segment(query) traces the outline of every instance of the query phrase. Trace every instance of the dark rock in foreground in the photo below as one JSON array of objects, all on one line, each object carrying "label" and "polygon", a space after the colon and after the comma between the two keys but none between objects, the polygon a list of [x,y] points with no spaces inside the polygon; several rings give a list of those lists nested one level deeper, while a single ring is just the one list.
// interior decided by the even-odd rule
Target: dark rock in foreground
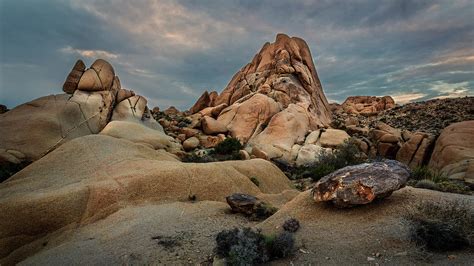
[{"label": "dark rock in foreground", "polygon": [[405,186],[405,184],[410,176],[410,171],[408,167],[398,161],[390,160],[385,160],[381,162],[367,163],[352,166],[348,166],[338,170],[324,177],[316,183],[312,191],[313,198],[316,202],[325,201],[330,201],[339,207],[350,207],[356,205],[366,204],[371,202],[376,199],[384,198],[390,196],[392,192]]},{"label": "dark rock in foreground", "polygon": [[257,204],[259,201],[256,197],[249,195],[240,193],[236,193],[226,197],[226,200],[233,212],[242,213],[249,215],[253,214],[254,212],[254,208]]}]

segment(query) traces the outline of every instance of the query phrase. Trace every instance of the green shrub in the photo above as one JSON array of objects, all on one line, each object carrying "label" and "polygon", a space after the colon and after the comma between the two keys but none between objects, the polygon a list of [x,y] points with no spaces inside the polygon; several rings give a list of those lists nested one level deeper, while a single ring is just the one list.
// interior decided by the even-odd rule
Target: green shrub
[{"label": "green shrub", "polygon": [[241,160],[241,158],[238,153],[239,152],[234,152],[230,154],[217,154],[213,152],[208,153],[210,154],[202,155],[198,155],[194,152],[190,152],[192,153],[188,153],[183,157],[181,158],[182,162],[201,163],[215,162],[219,161],[236,160]]},{"label": "green shrub", "polygon": [[420,188],[434,190],[439,190],[439,188],[438,184],[437,184],[431,180],[427,179],[423,179],[421,180],[416,182],[415,186],[413,187]]},{"label": "green shrub", "polygon": [[426,166],[420,166],[412,170],[412,173],[411,178],[417,180],[424,180],[422,179],[430,180],[436,183],[442,182],[447,180],[447,177],[439,171],[435,171],[430,169]]},{"label": "green shrub", "polygon": [[449,202],[424,202],[416,204],[412,209],[408,209],[405,219],[408,223],[410,230],[410,236],[412,241],[417,245],[424,249],[432,251],[444,251],[459,250],[468,247],[472,241],[474,229],[474,212],[466,202],[454,201]]},{"label": "green shrub", "polygon": [[350,165],[354,165],[359,164],[366,161],[361,157],[361,153],[357,145],[353,140],[349,139],[339,146],[337,148],[334,152],[323,152],[320,154],[319,161],[312,167],[311,172],[311,178],[316,181],[329,174],[337,170]]},{"label": "green shrub", "polygon": [[294,240],[293,235],[287,232],[283,232],[277,236],[270,235],[270,236],[263,235],[260,231],[255,231],[250,228],[245,228],[241,229],[235,228],[231,230],[224,230],[219,233],[216,238],[216,246],[215,251],[218,256],[226,258],[227,265],[253,265],[267,262],[273,259],[283,258],[293,253],[294,249]]},{"label": "green shrub", "polygon": [[249,178],[251,179],[250,180],[257,186],[261,185],[260,184],[259,179],[258,181],[257,177],[253,176]]},{"label": "green shrub", "polygon": [[235,138],[226,138],[226,139],[218,144],[214,147],[214,152],[217,154],[223,155],[228,154],[238,153],[242,148],[243,147],[239,140]]}]

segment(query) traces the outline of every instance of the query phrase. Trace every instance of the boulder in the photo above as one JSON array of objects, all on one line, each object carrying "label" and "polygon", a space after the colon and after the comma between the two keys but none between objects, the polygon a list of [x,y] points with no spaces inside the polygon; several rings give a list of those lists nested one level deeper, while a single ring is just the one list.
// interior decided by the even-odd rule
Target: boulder
[{"label": "boulder", "polygon": [[77,60],[70,73],[69,73],[63,86],[63,91],[69,94],[75,93],[73,92],[78,88],[78,84],[82,76],[85,71],[86,67],[83,61],[81,60]]},{"label": "boulder", "polygon": [[442,131],[436,142],[429,164],[430,167],[438,170],[447,175],[449,178],[454,179],[463,180],[471,186],[474,186],[474,120],[459,122],[450,125],[444,129]]},{"label": "boulder", "polygon": [[124,89],[120,89],[117,93],[116,102],[119,103],[126,99],[131,98],[129,97],[135,96],[135,93],[133,91]]},{"label": "boulder", "polygon": [[231,135],[244,143],[248,142],[250,138],[259,134],[269,122],[269,121],[280,109],[279,105],[273,99],[262,94],[257,93],[248,97],[245,101],[237,102],[223,110],[220,114],[217,120],[228,128]]},{"label": "boulder", "polygon": [[311,164],[317,161],[318,161],[319,157],[321,154],[325,149],[318,145],[310,144],[304,144],[299,150],[296,157],[295,162],[297,166],[302,166]]},{"label": "boulder", "polygon": [[393,159],[395,158],[403,140],[402,137],[401,131],[390,126],[382,122],[378,122],[375,127],[375,128],[370,131],[369,136],[374,143],[376,143],[377,149],[377,153],[383,157]]},{"label": "boulder", "polygon": [[397,160],[404,163],[413,169],[421,165],[429,159],[429,148],[434,140],[434,136],[426,133],[420,132],[416,132],[411,134],[409,140],[403,143],[396,156]]},{"label": "boulder", "polygon": [[189,109],[190,114],[194,114],[204,109],[205,108],[210,106],[211,102],[211,100],[208,91],[205,91],[198,99],[194,105]]},{"label": "boulder", "polygon": [[200,133],[201,133],[200,130],[192,128],[182,127],[184,128],[180,128],[180,133],[185,134],[186,138],[189,138],[194,136]]},{"label": "boulder", "polygon": [[211,117],[207,116],[204,116],[201,121],[202,128],[204,133],[209,135],[213,135],[221,133],[226,133],[228,130],[225,125]]},{"label": "boulder", "polygon": [[181,112],[176,108],[177,107],[171,106],[165,110],[164,111],[165,114],[168,115],[177,115]]},{"label": "boulder", "polygon": [[21,151],[26,157],[26,160],[33,161],[38,159],[45,155],[64,143],[75,138],[86,135],[99,133],[106,125],[112,111],[114,100],[114,96],[110,91],[90,92],[76,90],[72,96],[65,94],[46,96],[18,106],[8,112],[0,115],[0,149]]},{"label": "boulder", "polygon": [[187,139],[183,142],[183,147],[185,151],[188,151],[193,150],[199,146],[200,142],[198,138],[196,137],[191,137]]},{"label": "boulder", "polygon": [[320,137],[319,142],[322,147],[329,148],[335,148],[343,143],[351,137],[345,132],[345,131],[337,129],[326,129],[321,133]]},{"label": "boulder", "polygon": [[102,59],[98,59],[91,65],[91,69],[95,70],[99,79],[101,82],[102,86],[102,90],[110,90],[112,86],[112,85],[115,75],[114,69],[110,63]]},{"label": "boulder", "polygon": [[110,136],[115,138],[124,139],[135,143],[148,145],[154,149],[164,149],[171,153],[177,153],[181,150],[181,146],[176,140],[171,137],[167,135],[162,131],[154,129],[148,127],[143,124],[127,121],[110,121],[100,133],[100,134]]},{"label": "boulder", "polygon": [[100,91],[104,90],[104,87],[95,70],[91,69],[89,69],[85,71],[81,77],[77,87],[78,90],[93,92],[94,91]]},{"label": "boulder", "polygon": [[242,161],[243,160],[249,160],[250,158],[250,157],[249,153],[245,150],[241,150],[239,151],[239,155]]},{"label": "boulder", "polygon": [[198,112],[200,114],[203,116],[205,116],[218,117],[222,110],[229,106],[228,105],[224,103],[213,107],[209,107],[205,108]]},{"label": "boulder", "polygon": [[398,161],[392,160],[385,160],[380,162],[368,163],[345,167],[334,172],[324,177],[317,182],[312,190],[313,199],[317,202],[329,201],[338,207],[350,207],[369,203],[377,199],[381,199],[390,196],[392,192],[404,187],[411,173],[408,167]]},{"label": "boulder", "polygon": [[261,150],[257,147],[253,147],[252,149],[251,156],[252,154],[255,158],[259,158],[262,159],[267,160],[269,159],[267,154],[265,154],[267,153]]},{"label": "boulder", "polygon": [[246,214],[247,215],[251,215],[254,213],[254,209],[259,202],[258,198],[255,197],[247,194],[239,193],[235,193],[231,195],[226,197],[226,200],[233,212]]},{"label": "boulder", "polygon": [[200,143],[200,145],[205,148],[212,148],[216,146],[218,144],[223,141],[223,139],[217,136],[200,135],[198,136]]},{"label": "boulder", "polygon": [[292,148],[295,143],[304,143],[305,136],[309,129],[309,119],[304,108],[299,105],[294,104],[290,104],[286,109],[278,113],[272,117],[267,127],[259,134],[249,141],[248,145],[252,147],[257,147],[262,150],[265,151],[269,159],[276,158],[289,163],[295,163],[292,161],[291,152]]}]

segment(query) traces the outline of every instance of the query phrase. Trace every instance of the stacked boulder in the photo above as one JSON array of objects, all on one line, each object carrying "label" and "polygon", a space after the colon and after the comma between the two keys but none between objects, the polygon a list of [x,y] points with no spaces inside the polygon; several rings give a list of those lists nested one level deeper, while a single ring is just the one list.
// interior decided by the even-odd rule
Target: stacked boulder
[{"label": "stacked boulder", "polygon": [[[146,100],[142,97],[121,88],[120,80],[115,74],[113,67],[105,60],[97,59],[88,70],[82,60],[77,61],[64,83],[63,90],[67,94],[61,94],[46,96],[18,106],[7,112],[0,115],[0,162],[11,163],[15,164],[22,161],[35,161],[64,143],[75,138],[87,135],[100,133],[122,138],[127,138],[132,141],[146,143],[156,148],[164,148],[170,150],[177,150],[180,146],[172,139],[165,135],[160,125],[154,120],[146,106]],[[128,135],[117,128],[126,126],[114,121],[132,122],[136,124],[135,128],[127,127]],[[149,141],[143,141],[140,135],[148,136]]]},{"label": "stacked boulder", "polygon": [[199,120],[194,126],[200,126],[205,134],[226,134],[238,139],[245,145],[248,153],[269,159],[275,159],[287,163],[294,164],[299,156],[314,150],[320,150],[323,146],[316,148],[305,142],[310,133],[329,126],[331,119],[331,113],[314,65],[310,51],[304,40],[282,34],[278,34],[274,43],[266,43],[250,63],[237,72],[221,94],[205,92],[198,100],[190,110],[192,120]]}]

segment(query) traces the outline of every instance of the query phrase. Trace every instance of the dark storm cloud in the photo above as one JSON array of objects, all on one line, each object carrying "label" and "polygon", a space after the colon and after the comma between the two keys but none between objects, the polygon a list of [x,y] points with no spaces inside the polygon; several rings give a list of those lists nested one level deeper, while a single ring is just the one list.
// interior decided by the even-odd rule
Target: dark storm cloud
[{"label": "dark storm cloud", "polygon": [[130,88],[147,97],[152,105],[163,107],[175,105],[183,109],[188,108],[205,89],[221,91],[235,72],[248,62],[265,42],[274,40],[276,33],[281,32],[304,38],[310,46],[325,92],[329,99],[340,101],[351,95],[395,95],[399,100],[424,99],[440,96],[460,96],[474,93],[474,23],[471,18],[474,11],[473,1],[362,1],[225,1],[129,1],[122,0],[110,1],[87,0],[55,1],[21,1],[7,0],[1,2],[0,101],[11,106],[50,93],[59,93],[63,80],[76,59],[83,58],[89,65],[96,57],[103,57],[113,64],[125,87]]}]

